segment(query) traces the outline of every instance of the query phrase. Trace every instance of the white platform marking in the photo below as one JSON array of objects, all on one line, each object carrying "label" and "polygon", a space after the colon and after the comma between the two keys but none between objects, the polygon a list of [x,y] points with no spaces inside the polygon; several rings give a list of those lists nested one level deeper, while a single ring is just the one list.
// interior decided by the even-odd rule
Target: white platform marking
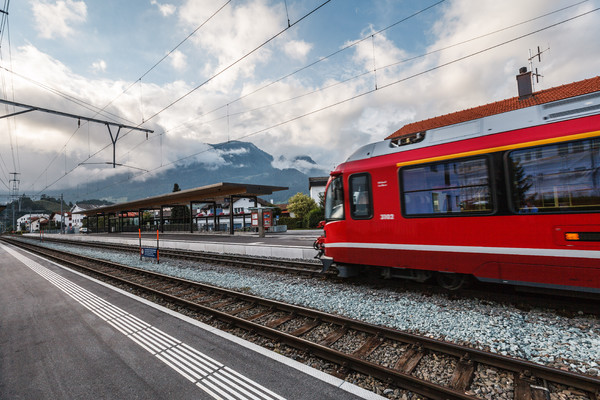
[{"label": "white platform marking", "polygon": [[85,307],[180,374],[216,399],[228,399],[269,400],[274,399],[285,400],[280,396],[191,347],[99,297],[85,289],[4,245],[0,244],[3,249]]}]

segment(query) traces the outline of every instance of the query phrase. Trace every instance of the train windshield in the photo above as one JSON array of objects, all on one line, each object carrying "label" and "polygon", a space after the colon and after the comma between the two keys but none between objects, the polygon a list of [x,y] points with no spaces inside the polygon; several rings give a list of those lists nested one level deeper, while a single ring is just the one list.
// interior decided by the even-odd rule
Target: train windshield
[{"label": "train windshield", "polygon": [[329,184],[326,191],[325,198],[325,220],[340,220],[344,219],[344,202],[343,179],[341,175],[332,179]]}]

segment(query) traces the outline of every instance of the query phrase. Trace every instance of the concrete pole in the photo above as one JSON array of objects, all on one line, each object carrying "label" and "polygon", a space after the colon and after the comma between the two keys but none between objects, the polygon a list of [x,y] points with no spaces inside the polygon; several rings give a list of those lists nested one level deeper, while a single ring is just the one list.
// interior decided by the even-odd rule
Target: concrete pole
[{"label": "concrete pole", "polygon": [[61,219],[60,232],[62,235],[63,231],[64,221],[63,204],[63,195],[61,192]]},{"label": "concrete pole", "polygon": [[265,230],[263,216],[263,210],[262,208],[258,208],[258,231],[260,239],[265,237]]}]

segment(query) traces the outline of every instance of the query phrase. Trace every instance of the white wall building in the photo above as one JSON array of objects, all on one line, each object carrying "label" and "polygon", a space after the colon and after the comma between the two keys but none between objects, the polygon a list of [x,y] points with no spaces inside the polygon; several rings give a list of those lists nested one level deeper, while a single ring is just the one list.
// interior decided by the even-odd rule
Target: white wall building
[{"label": "white wall building", "polygon": [[39,232],[41,227],[46,227],[49,221],[50,220],[46,217],[41,218],[35,217],[34,217],[30,220],[29,231],[32,232]]},{"label": "white wall building", "polygon": [[88,204],[76,204],[72,207],[71,211],[72,217],[71,224],[72,222],[73,226],[78,228],[82,227],[82,223],[83,219],[86,216],[83,214],[77,214],[78,212],[90,210],[99,207],[99,206]]},{"label": "white wall building", "polygon": [[[72,214],[69,212],[65,212],[63,213],[64,219],[62,219],[63,223],[63,226],[66,230],[69,226],[73,226]],[[55,226],[60,227],[61,223],[61,214],[59,213],[54,213],[51,218],[51,219],[55,224]]]},{"label": "white wall building", "polygon": [[325,192],[326,187],[329,177],[309,177],[309,194],[312,199],[319,205],[320,200],[318,195]]},{"label": "white wall building", "polygon": [[31,223],[33,219],[44,218],[48,218],[50,217],[46,214],[40,213],[37,213],[33,214],[26,214],[18,218],[16,222],[17,226],[17,229],[19,229],[23,226],[24,227],[26,231],[31,231]]}]

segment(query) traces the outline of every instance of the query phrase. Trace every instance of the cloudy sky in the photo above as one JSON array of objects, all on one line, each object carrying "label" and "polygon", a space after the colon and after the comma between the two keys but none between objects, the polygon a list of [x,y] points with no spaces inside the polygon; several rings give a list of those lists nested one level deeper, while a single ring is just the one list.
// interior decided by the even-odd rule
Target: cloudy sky
[{"label": "cloudy sky", "polygon": [[[0,196],[8,194],[12,172],[19,172],[20,192],[34,195],[120,174],[141,179],[192,160],[217,165],[222,161],[218,153],[206,151],[207,145],[233,140],[250,141],[277,158],[308,155],[329,171],[361,145],[380,140],[407,123],[515,96],[517,70],[528,65],[529,50],[543,49],[542,61],[533,63],[544,77],[534,87],[539,90],[599,75],[600,66],[600,0],[533,0],[529,1],[463,0],[284,0],[103,0],[5,0],[2,17],[0,66],[2,99],[153,130],[146,139],[145,132],[122,130],[116,148],[117,169],[104,163],[112,160],[111,138],[105,125],[37,112],[32,112],[0,120],[2,138],[0,150]],[[0,116],[23,110],[6,105]],[[106,197],[107,193],[90,193],[86,198]]]}]

